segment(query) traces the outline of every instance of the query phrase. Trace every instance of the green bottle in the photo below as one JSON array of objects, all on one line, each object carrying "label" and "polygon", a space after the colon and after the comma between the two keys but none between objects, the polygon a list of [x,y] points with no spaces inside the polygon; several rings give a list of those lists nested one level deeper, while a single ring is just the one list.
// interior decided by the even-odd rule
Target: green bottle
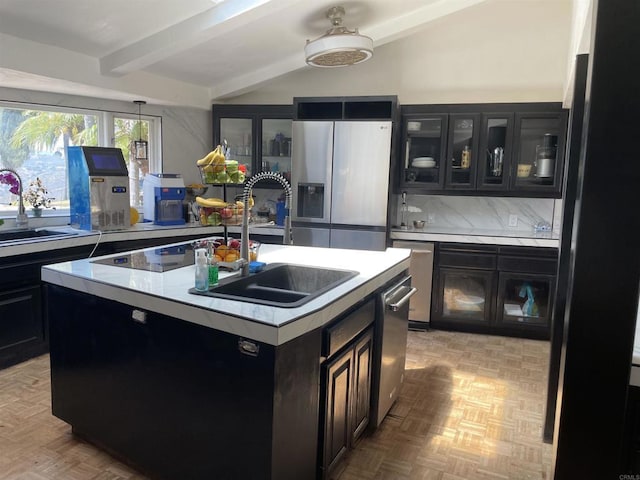
[{"label": "green bottle", "polygon": [[214,256],[208,256],[208,278],[210,287],[218,285],[219,281],[219,268]]}]

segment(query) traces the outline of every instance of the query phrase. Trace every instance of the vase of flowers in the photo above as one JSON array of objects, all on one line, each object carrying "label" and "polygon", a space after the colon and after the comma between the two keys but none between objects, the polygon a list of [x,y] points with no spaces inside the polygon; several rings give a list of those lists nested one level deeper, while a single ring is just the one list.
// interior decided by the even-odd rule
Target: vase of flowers
[{"label": "vase of flowers", "polygon": [[4,168],[0,170],[0,184],[5,184],[10,186],[10,193],[18,196],[18,213],[16,217],[16,228],[27,228],[28,224],[28,218],[25,213],[22,192],[22,179],[14,169]]},{"label": "vase of flowers", "polygon": [[39,178],[30,182],[26,189],[23,190],[22,196],[25,203],[31,205],[35,217],[41,217],[43,208],[51,208],[56,209],[50,205],[54,197],[49,197],[47,188]]}]

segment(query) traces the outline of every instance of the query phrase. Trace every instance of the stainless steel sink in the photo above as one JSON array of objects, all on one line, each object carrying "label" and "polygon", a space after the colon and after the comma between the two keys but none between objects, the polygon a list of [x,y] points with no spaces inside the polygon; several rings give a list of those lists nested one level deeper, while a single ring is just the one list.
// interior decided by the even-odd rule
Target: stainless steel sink
[{"label": "stainless steel sink", "polygon": [[332,269],[286,264],[270,264],[261,272],[245,277],[236,278],[232,277],[205,293],[209,296],[266,305],[291,308],[300,306],[306,303],[357,275],[356,271]]},{"label": "stainless steel sink", "polygon": [[76,235],[76,233],[69,233],[43,229],[26,229],[22,230],[16,229],[14,230],[0,231],[0,243],[5,242],[16,242],[22,240],[28,240],[46,238],[66,237]]}]

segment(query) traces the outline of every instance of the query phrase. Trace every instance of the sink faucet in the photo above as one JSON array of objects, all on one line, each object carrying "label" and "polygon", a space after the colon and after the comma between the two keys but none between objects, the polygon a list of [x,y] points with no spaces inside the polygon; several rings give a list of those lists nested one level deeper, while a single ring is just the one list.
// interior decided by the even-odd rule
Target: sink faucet
[{"label": "sink faucet", "polygon": [[[278,181],[282,186],[285,192],[286,199],[285,208],[290,208],[292,197],[292,190],[291,186],[288,182],[281,174],[273,172],[260,172],[250,178],[246,181],[243,193],[243,201],[244,207],[243,212],[241,234],[241,258],[243,261],[242,271],[241,275],[246,277],[249,273],[249,234],[248,230],[249,216],[249,200],[253,186],[261,180],[270,179]],[[286,215],[284,222],[284,229],[283,244],[288,245],[292,244],[290,216]]]},{"label": "sink faucet", "polygon": [[11,185],[10,180],[6,174],[7,173],[14,178],[14,180],[18,182],[18,189],[16,193],[14,185],[10,188],[11,193],[18,195],[19,200],[18,213],[16,219],[16,228],[25,229],[28,227],[28,218],[25,211],[22,194],[23,188],[23,183],[21,178],[17,172],[12,169],[5,168],[0,170],[0,174],[6,171],[5,175],[0,175],[0,183],[7,183]]}]

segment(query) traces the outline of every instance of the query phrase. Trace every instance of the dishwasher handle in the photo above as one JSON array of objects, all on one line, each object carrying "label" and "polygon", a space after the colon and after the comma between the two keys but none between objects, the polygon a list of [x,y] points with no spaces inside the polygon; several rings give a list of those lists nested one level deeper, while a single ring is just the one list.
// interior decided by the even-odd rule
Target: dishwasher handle
[{"label": "dishwasher handle", "polygon": [[398,311],[417,291],[417,289],[410,286],[411,280],[411,276],[406,276],[385,292],[384,292],[383,296],[385,307],[393,311]]},{"label": "dishwasher handle", "polygon": [[393,311],[397,311],[417,292],[417,288],[405,286],[398,289],[397,293],[401,293],[402,297],[398,300],[391,303],[389,302],[398,297],[394,294],[393,298],[387,299],[386,304],[387,308]]}]

